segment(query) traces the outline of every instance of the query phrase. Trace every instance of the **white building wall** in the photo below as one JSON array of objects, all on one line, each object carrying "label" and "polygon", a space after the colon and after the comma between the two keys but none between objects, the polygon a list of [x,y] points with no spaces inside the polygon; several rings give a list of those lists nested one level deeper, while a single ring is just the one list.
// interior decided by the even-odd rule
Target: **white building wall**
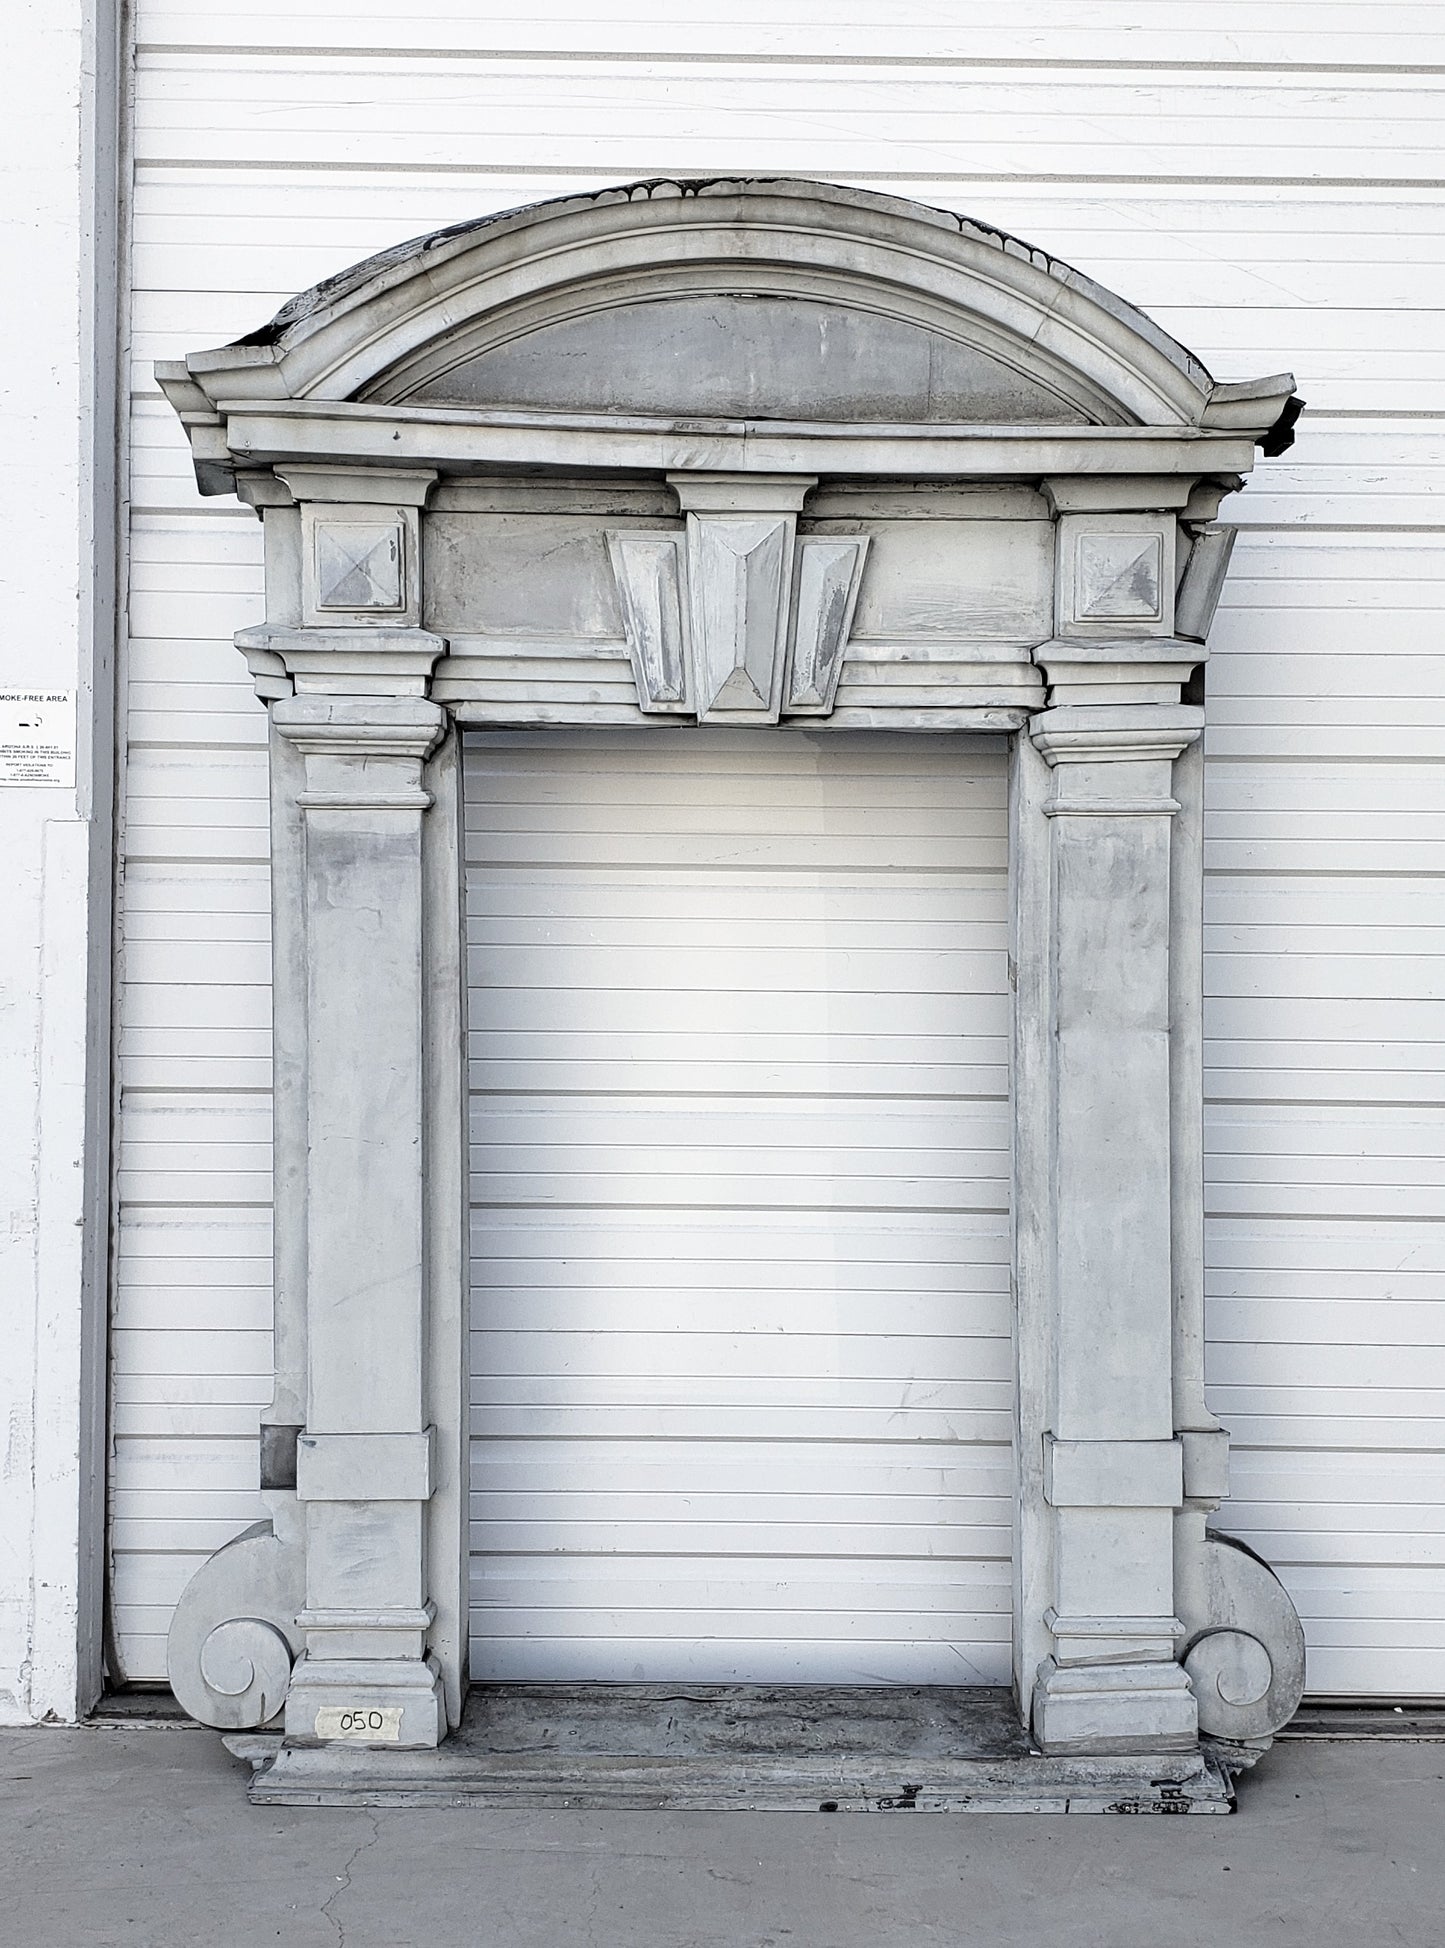
[{"label": "white building wall", "polygon": [[117,55],[111,10],[72,0],[32,0],[7,12],[5,77],[0,82],[0,248],[6,301],[0,308],[0,692],[75,693],[79,753],[75,784],[0,784],[0,851],[5,863],[0,932],[0,1723],[76,1716],[100,1691],[103,1340],[106,1249],[114,651],[114,425]]},{"label": "white building wall", "polygon": [[1441,1017],[1438,965],[1445,690],[1437,671],[1445,549],[1429,490],[1445,445],[1441,200],[1445,17],[1436,5],[1336,0],[1099,0],[943,8],[900,0],[750,0],[704,8],[430,0],[424,13],[369,0],[137,0],[134,328],[135,384],[120,1261],[115,1310],[114,1612],[125,1674],[157,1676],[169,1606],[200,1557],[256,1515],[254,1426],[268,1370],[265,830],[262,722],[229,634],[260,615],[260,529],[235,503],[198,500],[179,427],[153,387],[149,363],[249,331],[293,291],[407,235],[549,195],[646,175],[785,172],[836,178],[968,211],[1056,251],[1141,305],[1225,378],[1293,367],[1310,407],[1297,443],[1224,513],[1244,525],[1210,666],[1209,960],[1211,1365],[1214,1405],[1236,1434],[1233,1526],[1275,1562],[1305,1614],[1316,1693],[1445,1695],[1445,1308],[1440,1297]]}]

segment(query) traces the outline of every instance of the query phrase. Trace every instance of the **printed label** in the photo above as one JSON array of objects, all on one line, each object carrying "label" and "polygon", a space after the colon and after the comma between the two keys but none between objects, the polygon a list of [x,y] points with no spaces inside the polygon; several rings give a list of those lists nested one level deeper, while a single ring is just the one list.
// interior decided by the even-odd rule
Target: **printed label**
[{"label": "printed label", "polygon": [[329,1706],[318,1709],[315,1722],[316,1737],[331,1740],[351,1740],[369,1743],[399,1743],[401,1732],[402,1708],[398,1706],[382,1707],[347,1707]]}]

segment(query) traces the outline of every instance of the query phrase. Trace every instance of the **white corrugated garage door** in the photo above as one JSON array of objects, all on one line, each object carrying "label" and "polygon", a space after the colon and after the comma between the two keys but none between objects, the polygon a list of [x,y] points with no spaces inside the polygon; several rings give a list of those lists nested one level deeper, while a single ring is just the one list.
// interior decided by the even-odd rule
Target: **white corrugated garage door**
[{"label": "white corrugated garage door", "polygon": [[[1221,1519],[1272,1558],[1302,1607],[1314,1692],[1445,1696],[1445,1269],[1439,790],[1445,723],[1437,655],[1445,588],[1438,496],[1442,451],[1437,192],[1405,186],[1380,124],[1415,113],[1445,15],[1396,5],[1241,4],[1212,12],[1043,0],[1029,9],[849,4],[830,10],[856,59],[820,65],[801,6],[768,6],[768,53],[742,7],[699,11],[634,0],[624,36],[612,11],[561,0],[429,8],[443,60],[417,60],[415,13],[378,0],[352,6],[137,0],[130,341],[137,365],[131,430],[120,1207],[112,1340],[112,1675],[159,1678],[175,1596],[208,1551],[258,1517],[255,1423],[270,1390],[269,1063],[264,722],[230,632],[261,619],[261,530],[244,507],[198,496],[181,427],[155,388],[149,364],[248,332],[295,290],[401,238],[588,184],[799,166],[973,210],[1126,290],[1223,375],[1296,367],[1311,405],[1291,454],[1262,466],[1224,518],[1244,521],[1210,660],[1212,1402],[1235,1434],[1235,1500]],[[1212,176],[1180,168],[1174,134],[1191,115],[1209,120]],[[891,56],[918,51],[953,60],[901,80]],[[1171,141],[1141,148],[1139,119],[1164,113]],[[437,120],[462,91],[462,134]],[[1344,176],[1325,192],[1318,157]],[[712,58],[731,59],[724,98]]]},{"label": "white corrugated garage door", "polygon": [[[1425,673],[1422,628],[1445,605],[1445,554],[1438,535],[1309,534],[1243,534],[1210,649],[1207,790],[1206,967],[1209,1353],[1210,1401],[1233,1435],[1232,1496],[1218,1520],[1269,1559],[1297,1603],[1308,1639],[1308,1689],[1316,1696],[1445,1696],[1445,928],[1445,729],[1439,676]],[[1323,448],[1349,451],[1336,431]]]},{"label": "white corrugated garage door", "polygon": [[486,736],[471,741],[467,773],[473,1161],[473,1675],[496,1679],[997,1682],[1008,1678],[1012,1394],[1007,1261],[1006,762],[1001,742],[950,737],[662,730]]}]

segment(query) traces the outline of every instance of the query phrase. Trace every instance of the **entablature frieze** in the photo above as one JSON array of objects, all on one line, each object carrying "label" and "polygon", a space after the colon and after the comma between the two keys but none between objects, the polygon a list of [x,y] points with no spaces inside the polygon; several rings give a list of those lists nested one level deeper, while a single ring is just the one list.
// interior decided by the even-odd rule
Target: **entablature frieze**
[{"label": "entablature frieze", "polygon": [[1045,707],[1087,703],[1174,704],[1198,663],[1233,532],[1209,519],[1233,477],[1159,473],[979,480],[857,479],[691,467],[658,475],[457,475],[412,467],[285,461],[248,473],[246,495],[266,523],[268,621],[237,635],[262,695],[428,696],[463,722],[498,727],[639,725],[668,718],[724,724],[807,722],[844,729],[1013,731]]}]

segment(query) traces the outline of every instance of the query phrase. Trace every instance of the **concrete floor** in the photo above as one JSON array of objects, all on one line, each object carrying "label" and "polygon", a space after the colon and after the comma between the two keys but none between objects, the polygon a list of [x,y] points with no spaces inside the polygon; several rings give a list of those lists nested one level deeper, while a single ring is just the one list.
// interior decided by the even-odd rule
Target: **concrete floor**
[{"label": "concrete floor", "polygon": [[539,1812],[292,1810],[249,1806],[243,1772],[209,1733],[186,1727],[106,1727],[0,1733],[0,1944],[8,1948],[545,1948],[1102,1948],[1445,1948],[1445,1742],[1282,1742],[1241,1785],[1239,1813],[1229,1818]]}]

